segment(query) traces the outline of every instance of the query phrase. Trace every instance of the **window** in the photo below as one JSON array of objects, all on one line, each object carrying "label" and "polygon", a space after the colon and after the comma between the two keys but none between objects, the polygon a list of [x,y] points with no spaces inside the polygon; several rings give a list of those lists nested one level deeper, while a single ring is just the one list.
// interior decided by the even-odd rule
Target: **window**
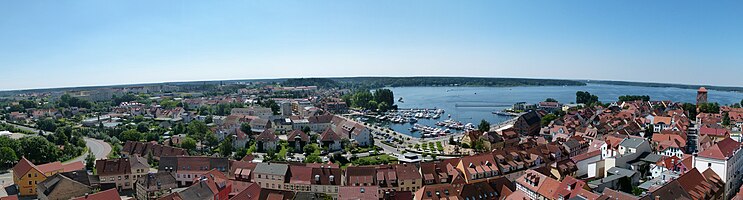
[{"label": "window", "polygon": [[[28,185],[32,185],[32,181],[28,181]],[[29,175],[30,175],[30,174],[29,173]]]},{"label": "window", "polygon": [[708,167],[711,167],[711,164],[713,163],[708,163]]},{"label": "window", "polygon": [[28,174],[28,177],[31,178],[31,174]]}]

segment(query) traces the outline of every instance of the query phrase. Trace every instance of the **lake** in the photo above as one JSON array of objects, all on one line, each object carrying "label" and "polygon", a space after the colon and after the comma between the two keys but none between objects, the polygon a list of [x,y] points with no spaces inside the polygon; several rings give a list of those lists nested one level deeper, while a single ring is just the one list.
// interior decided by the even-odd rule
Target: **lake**
[{"label": "lake", "polygon": [[[493,124],[497,124],[512,118],[505,116],[499,116],[491,113],[495,111],[499,111],[510,107],[517,102],[537,103],[543,101],[547,98],[553,98],[563,103],[575,102],[575,92],[580,91],[587,91],[599,97],[600,101],[605,102],[617,101],[619,96],[626,95],[649,95],[652,100],[670,100],[676,102],[696,103],[696,90],[688,89],[611,85],[597,84],[589,84],[585,86],[547,86],[525,87],[400,87],[390,88],[394,93],[396,100],[402,97],[405,102],[396,102],[399,108],[440,108],[446,111],[442,118],[437,120],[420,119],[417,123],[432,126],[438,121],[445,120],[449,114],[452,119],[466,123],[478,124],[483,118]],[[743,93],[708,90],[708,101],[723,104],[739,103],[743,97]],[[399,132],[419,137],[419,132],[412,133],[408,130],[413,124],[394,124],[385,122],[381,125],[389,127]]]}]

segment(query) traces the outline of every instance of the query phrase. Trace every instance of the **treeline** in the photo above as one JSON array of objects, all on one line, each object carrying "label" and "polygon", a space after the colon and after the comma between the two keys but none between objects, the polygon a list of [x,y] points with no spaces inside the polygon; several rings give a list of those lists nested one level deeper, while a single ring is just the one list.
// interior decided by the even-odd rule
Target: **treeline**
[{"label": "treeline", "polygon": [[561,86],[565,85],[572,86],[582,86],[586,83],[570,80],[538,79],[512,78],[491,78],[469,77],[348,77],[346,78],[306,78],[288,79],[281,85],[290,86],[306,86],[315,85],[321,87],[335,87],[364,89],[390,87],[434,86],[479,86],[498,87],[521,86]]},{"label": "treeline", "polygon": [[6,169],[12,167],[19,160],[21,156],[25,157],[33,163],[45,163],[57,161],[64,161],[72,159],[82,154],[85,150],[85,143],[82,133],[70,127],[65,127],[57,128],[54,134],[50,134],[46,136],[32,135],[17,139],[13,139],[9,137],[0,137],[0,168]]},{"label": "treeline", "polygon": [[339,82],[346,82],[370,86],[371,88],[392,87],[428,86],[479,86],[498,87],[521,86],[561,86],[565,85],[572,86],[581,86],[586,84],[578,81],[566,80],[542,79],[508,78],[491,78],[469,77],[353,77],[349,78],[332,78]]},{"label": "treeline", "polygon": [[701,87],[705,87],[707,89],[723,91],[743,92],[743,87],[732,87],[718,86],[714,86],[704,85],[706,86],[698,85],[686,85],[680,84],[658,83],[637,82],[617,81],[591,81],[591,83],[605,84],[612,85],[634,86],[651,87],[667,87],[685,89],[691,89],[695,90]]},{"label": "treeline", "polygon": [[352,94],[344,95],[343,100],[353,107],[360,108],[368,110],[378,110],[383,112],[391,109],[395,108],[394,101],[394,95],[392,91],[388,89],[376,89],[373,93],[368,90],[360,90]]},{"label": "treeline", "polygon": [[634,101],[639,100],[646,101],[650,101],[650,96],[646,95],[622,95],[624,96],[619,96],[618,98],[620,102],[625,101]]}]

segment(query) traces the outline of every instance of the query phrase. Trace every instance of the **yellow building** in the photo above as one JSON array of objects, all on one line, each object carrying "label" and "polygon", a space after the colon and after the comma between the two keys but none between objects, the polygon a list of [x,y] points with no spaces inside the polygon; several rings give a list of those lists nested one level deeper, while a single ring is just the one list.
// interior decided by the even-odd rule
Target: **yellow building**
[{"label": "yellow building", "polygon": [[22,157],[18,163],[13,168],[13,179],[19,190],[20,196],[36,196],[36,184],[43,181],[48,177],[61,172],[65,172],[83,169],[85,165],[80,161],[67,164],[63,164],[59,162],[54,162],[36,166],[24,157]]}]

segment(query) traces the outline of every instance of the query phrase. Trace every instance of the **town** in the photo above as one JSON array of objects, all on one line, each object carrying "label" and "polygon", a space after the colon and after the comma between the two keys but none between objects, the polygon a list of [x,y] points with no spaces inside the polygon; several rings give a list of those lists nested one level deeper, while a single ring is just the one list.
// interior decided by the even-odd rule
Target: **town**
[{"label": "town", "polygon": [[[0,175],[3,188],[0,199],[138,199],[142,200],[307,199],[417,199],[553,199],[557,200],[660,199],[742,199],[740,171],[743,167],[741,144],[743,109],[739,103],[724,105],[708,101],[708,89],[698,88],[696,102],[674,102],[666,100],[651,100],[649,96],[622,96],[613,102],[601,102],[589,92],[577,91],[574,102],[560,102],[550,98],[540,102],[518,102],[508,109],[511,120],[492,124],[485,120],[469,125],[448,118],[444,109],[398,109],[393,91],[383,88],[348,88],[318,84],[324,80],[291,79],[284,81],[252,81],[223,83],[167,84],[18,92],[1,100],[2,116],[0,124],[0,165],[6,172]],[[362,118],[384,121],[439,120],[439,128],[415,124],[428,137],[415,137]]]}]

